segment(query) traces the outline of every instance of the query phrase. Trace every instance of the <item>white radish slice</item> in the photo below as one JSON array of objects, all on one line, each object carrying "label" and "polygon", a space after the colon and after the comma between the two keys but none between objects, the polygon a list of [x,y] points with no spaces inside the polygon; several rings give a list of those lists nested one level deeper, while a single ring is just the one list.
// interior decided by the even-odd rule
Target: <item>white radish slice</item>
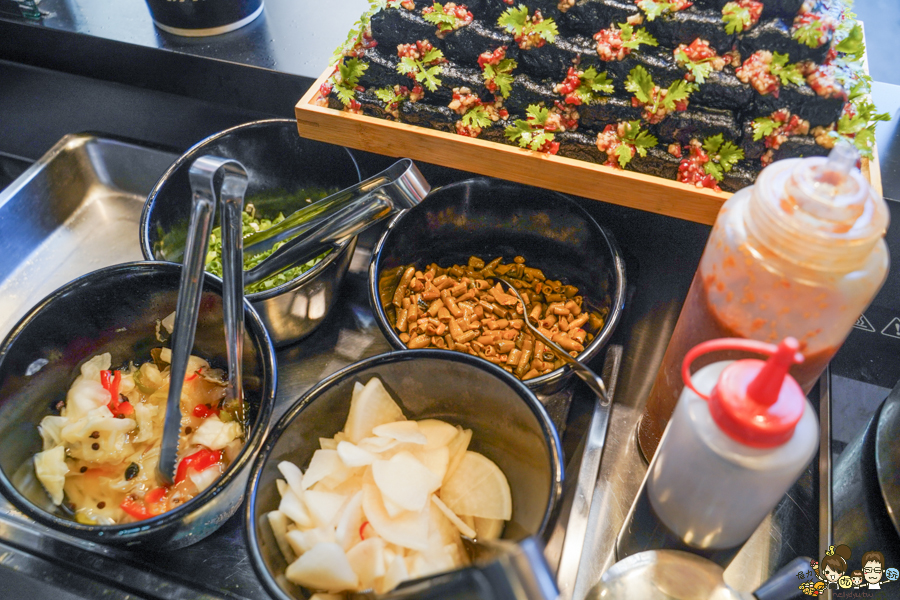
[{"label": "white radish slice", "polygon": [[448,447],[439,447],[429,450],[425,449],[413,453],[420,461],[442,481],[445,477],[449,466],[449,459],[450,455]]},{"label": "white radish slice", "polygon": [[349,474],[347,468],[341,460],[336,450],[317,450],[313,455],[308,468],[303,478],[302,486],[304,490],[311,487],[316,483],[327,477],[332,478],[340,478],[341,481],[345,480]]},{"label": "white radish slice", "polygon": [[287,567],[285,575],[288,580],[299,585],[314,589],[322,589],[335,592],[356,588],[360,581],[351,567],[343,550],[336,543],[319,543]]},{"label": "white radish slice", "polygon": [[315,525],[313,520],[303,501],[288,488],[283,491],[278,510],[284,514],[300,527],[305,528],[310,528]]},{"label": "white radish slice", "polygon": [[341,594],[316,593],[311,596],[309,600],[344,600],[344,596]]},{"label": "white radish slice", "polygon": [[384,541],[378,537],[372,537],[357,544],[347,552],[347,559],[359,579],[360,587],[364,589],[373,587],[376,579],[383,577],[386,572],[384,561]]},{"label": "white radish slice", "polygon": [[[335,537],[338,544],[340,544],[345,551],[361,541],[360,534],[360,528],[365,521],[365,517],[362,508],[362,503],[363,495],[362,491],[358,491],[349,501],[342,512],[335,529]],[[361,488],[361,483],[356,485]]]},{"label": "white radish slice", "polygon": [[447,446],[459,432],[453,425],[436,419],[424,419],[417,422],[419,429],[427,439],[426,444],[426,449],[431,450],[435,448]]},{"label": "white radish slice", "polygon": [[446,474],[445,473],[444,481],[451,477],[458,467],[466,452],[472,437],[472,431],[468,429],[464,430],[460,428],[457,437],[452,440],[448,446],[449,454],[449,462]]},{"label": "white radish slice", "polygon": [[379,379],[372,377],[356,397],[352,399],[349,413],[344,431],[349,441],[356,443],[372,434],[373,428],[386,423],[405,420],[402,411],[386,390]]},{"label": "white radish slice", "polygon": [[382,502],[384,503],[385,509],[387,513],[390,518],[394,518],[407,510],[391,501],[382,494]]},{"label": "white radish slice", "polygon": [[437,505],[432,502],[430,509],[429,549],[424,553],[430,562],[443,562],[449,558],[450,562],[446,569],[448,570],[468,563],[468,558],[457,527],[451,522]]},{"label": "white radish slice", "polygon": [[292,551],[289,545],[286,537],[287,533],[287,516],[278,510],[274,510],[267,513],[267,518],[278,546],[287,563],[291,562],[295,559],[295,555]]},{"label": "white radish slice", "polygon": [[504,474],[493,461],[476,452],[467,451],[454,473],[447,478],[441,489],[441,499],[456,515],[468,515],[485,518],[509,520],[512,514],[512,504],[509,484]]},{"label": "white radish slice", "polygon": [[326,528],[314,528],[307,530],[292,530],[287,532],[286,539],[294,553],[298,556],[312,549],[316,544],[323,543],[335,543],[334,535],[331,530]]},{"label": "white radish slice", "polygon": [[350,468],[370,465],[378,458],[376,455],[350,442],[342,441],[337,444],[337,452],[339,457],[346,466]]},{"label": "white radish slice", "polygon": [[349,497],[329,492],[309,490],[307,490],[304,499],[310,514],[320,526],[330,526]]},{"label": "white radish slice", "polygon": [[369,484],[364,484],[363,491],[363,510],[368,521],[377,534],[386,541],[402,547],[417,550],[421,550],[427,547],[428,521],[428,515],[426,511],[417,512],[407,511],[394,518],[389,518],[382,501],[381,494],[377,486]]},{"label": "white radish slice", "polygon": [[372,432],[379,437],[384,437],[394,439],[401,442],[424,445],[428,442],[425,435],[419,431],[418,424],[414,421],[409,421],[403,420],[390,423],[386,423],[373,428]]},{"label": "white radish slice", "polygon": [[286,481],[282,479],[276,479],[276,485],[279,495],[283,497],[285,492],[289,487]]},{"label": "white radish slice", "polygon": [[491,519],[474,517],[476,537],[479,541],[486,541],[498,539],[502,533],[505,525],[505,521],[500,519]]},{"label": "white radish slice", "polygon": [[288,461],[281,461],[277,466],[278,469],[284,477],[291,489],[298,497],[302,498],[304,488],[302,484],[303,478],[303,474],[299,467]]},{"label": "white radish slice", "polygon": [[332,438],[319,438],[320,449],[332,450],[336,450],[339,442]]},{"label": "white radish slice", "polygon": [[397,554],[390,564],[383,579],[380,583],[380,585],[376,585],[376,592],[383,594],[394,589],[401,583],[409,579],[409,575],[403,555]]},{"label": "white radish slice", "polygon": [[431,500],[456,528],[460,533],[474,540],[476,537],[476,531],[461,520],[453,511],[449,509],[443,501],[435,495],[431,495]]},{"label": "white radish slice", "polygon": [[375,461],[372,466],[372,471],[376,485],[387,500],[393,502],[406,510],[415,511],[421,511],[426,505],[429,496],[441,486],[441,480],[409,452],[401,452],[387,461],[381,460]]},{"label": "white radish slice", "polygon": [[351,402],[355,401],[363,390],[364,386],[360,381],[356,381],[353,386],[351,394]]},{"label": "white radish slice", "polygon": [[376,437],[369,437],[359,440],[358,447],[373,453],[382,453],[390,450],[402,444],[396,440],[390,438],[374,436]]}]

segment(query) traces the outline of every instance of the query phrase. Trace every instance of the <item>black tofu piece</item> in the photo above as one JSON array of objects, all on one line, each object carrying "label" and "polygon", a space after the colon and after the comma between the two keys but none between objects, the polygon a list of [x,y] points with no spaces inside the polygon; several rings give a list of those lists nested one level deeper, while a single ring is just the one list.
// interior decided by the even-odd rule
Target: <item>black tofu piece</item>
[{"label": "black tofu piece", "polygon": [[401,8],[385,8],[372,16],[371,21],[372,35],[381,50],[387,53],[396,55],[396,49],[399,44],[413,43],[419,40],[428,40],[436,47],[440,47],[440,41],[436,36],[437,26],[427,22],[419,13]]},{"label": "black tofu piece", "polygon": [[752,101],[757,94],[750,85],[742,82],[737,78],[732,67],[727,66],[721,71],[713,71],[691,96],[691,105],[734,110],[744,110]]},{"label": "black tofu piece", "polygon": [[756,178],[761,170],[761,166],[758,161],[745,160],[737,162],[728,172],[723,174],[723,180],[719,182],[719,186],[723,191],[734,192],[754,184]]},{"label": "black tofu piece", "polygon": [[821,97],[808,85],[799,86],[794,84],[781,85],[777,98],[774,94],[761,95],[756,93],[749,110],[744,116],[751,119],[761,116],[767,116],[780,108],[789,108],[793,113],[810,122],[811,127],[828,125],[836,121],[839,117],[846,101],[841,97]]},{"label": "black tofu piece", "polygon": [[643,45],[634,50],[620,61],[603,61],[594,53],[583,59],[580,68],[585,69],[589,66],[593,66],[599,72],[606,71],[611,79],[615,80],[616,93],[620,95],[626,94],[624,86],[626,80],[632,69],[638,65],[644,66],[656,84],[662,87],[667,87],[675,81],[684,77],[684,72],[675,62],[671,50]]},{"label": "black tofu piece", "polygon": [[583,126],[599,132],[608,124],[640,119],[641,108],[632,106],[630,98],[618,96],[613,96],[604,99],[596,104],[577,106],[580,117],[579,121]]},{"label": "black tofu piece", "polygon": [[809,135],[795,135],[788,138],[778,149],[773,151],[773,160],[779,160],[787,158],[795,158],[817,156],[827,156],[830,150],[821,146],[816,142],[814,137]]},{"label": "black tofu piece", "polygon": [[565,30],[580,33],[586,36],[591,37],[600,30],[607,29],[614,24],[626,23],[629,17],[636,15],[641,11],[632,0],[577,0],[575,5],[559,16],[560,27]]},{"label": "black tofu piece", "polygon": [[561,96],[554,92],[554,87],[557,82],[548,79],[537,81],[528,76],[517,72],[512,85],[509,97],[504,101],[504,105],[510,113],[519,114],[524,114],[525,110],[529,105],[543,103],[548,107],[553,106],[556,100],[560,100]]},{"label": "black tofu piece", "polygon": [[525,50],[519,49],[515,57],[518,62],[520,69],[539,79],[549,78],[559,82],[564,79],[574,60],[582,56],[596,55],[596,44],[589,38],[577,35],[568,37],[557,36],[555,43],[545,43],[542,47]]},{"label": "black tofu piece", "polygon": [[[486,91],[480,69],[460,68],[451,62],[442,64],[442,71],[439,77],[441,84],[435,92],[425,88],[426,99],[435,104],[448,104],[452,99],[453,88],[468,87],[472,93],[478,94],[483,99],[493,101],[493,95]],[[377,88],[392,87],[398,84],[411,88],[417,83],[414,79],[398,72],[396,68],[400,61],[398,57],[390,55],[386,55],[376,47],[367,51],[363,59],[369,63],[369,67],[360,79],[360,83],[366,88],[373,87]]]},{"label": "black tofu piece", "polygon": [[746,159],[758,159],[766,152],[765,139],[753,140],[754,133],[751,119],[744,122],[742,126],[742,133],[740,145],[743,150]]},{"label": "black tofu piece", "polygon": [[461,118],[458,114],[445,106],[436,106],[421,101],[413,103],[406,102],[400,105],[400,121],[409,124],[452,133],[456,132],[455,124]]},{"label": "black tofu piece", "polygon": [[[760,0],[764,6],[761,16],[763,20],[775,17],[784,17],[792,19],[800,9],[804,0]],[[721,13],[722,9],[729,0],[694,0],[694,6],[705,9],[716,9]]]},{"label": "black tofu piece", "polygon": [[778,17],[771,20],[759,23],[749,30],[740,35],[736,45],[742,57],[748,57],[755,52],[761,50],[767,50],[789,55],[789,62],[793,63],[805,60],[811,60],[818,64],[822,63],[831,45],[832,35],[828,36],[827,42],[817,48],[812,48],[795,40],[791,36],[791,21],[784,21]]},{"label": "black tofu piece", "polygon": [[518,59],[515,55],[518,48],[514,41],[512,36],[488,24],[475,20],[471,23],[452,32],[448,32],[443,40],[432,40],[436,47],[442,47],[445,56],[463,66],[476,68],[479,55],[486,51],[492,51],[501,46],[507,47],[507,56]]},{"label": "black tofu piece", "polygon": [[363,92],[357,92],[356,97],[362,108],[362,111],[365,115],[383,119],[394,120],[394,116],[387,112],[384,102],[375,95],[373,90],[367,90]]},{"label": "black tofu piece", "polygon": [[507,9],[517,6],[517,4],[509,5],[502,0],[469,0],[464,3],[472,13],[475,20],[479,20],[485,23],[489,26],[495,26],[498,19]]},{"label": "black tofu piece", "polygon": [[680,160],[668,153],[664,146],[661,145],[647,149],[647,156],[642,157],[636,153],[625,169],[673,180],[677,179],[678,167]]},{"label": "black tofu piece", "polygon": [[607,158],[607,153],[600,151],[596,145],[596,135],[579,130],[577,131],[569,131],[555,134],[554,141],[558,141],[560,145],[556,155],[592,163],[603,164]]},{"label": "black tofu piece", "polygon": [[665,14],[651,21],[645,21],[644,26],[648,32],[653,35],[661,46],[672,49],[676,48],[680,44],[689,44],[699,37],[707,41],[719,54],[723,54],[731,50],[734,44],[735,36],[726,32],[722,19],[721,11],[713,9],[699,9],[694,6],[686,9]]},{"label": "black tofu piece", "polygon": [[738,141],[741,137],[741,130],[734,113],[727,110],[695,107],[692,102],[685,111],[676,111],[665,116],[661,122],[651,127],[651,131],[659,140],[661,144],[666,144],[676,141],[683,146],[688,144],[693,137],[701,140],[721,133],[725,140],[731,140]]}]

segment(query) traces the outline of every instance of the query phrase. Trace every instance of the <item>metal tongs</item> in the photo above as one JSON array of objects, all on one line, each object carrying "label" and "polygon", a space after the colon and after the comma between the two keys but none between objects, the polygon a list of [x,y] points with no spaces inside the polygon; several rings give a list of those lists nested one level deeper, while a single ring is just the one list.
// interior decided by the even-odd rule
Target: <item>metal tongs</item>
[{"label": "metal tongs", "polygon": [[[522,317],[527,328],[555,355],[571,366],[575,374],[584,381],[594,393],[596,398],[578,473],[577,485],[568,519],[557,572],[557,580],[560,600],[570,600],[574,593],[586,535],[591,503],[599,471],[611,410],[612,394],[608,393],[603,379],[588,367],[573,357],[539,330],[530,319],[525,301],[516,288],[507,280],[495,276],[517,299],[523,310]],[[621,351],[611,347],[610,352]]]},{"label": "metal tongs", "polygon": [[269,257],[243,275],[247,285],[262,281],[285,270],[308,261],[397,212],[416,206],[432,189],[411,159],[401,159],[380,173],[360,183],[331,195],[296,211],[275,226],[249,236],[244,240],[247,253],[259,253],[270,249],[280,241],[289,240]]},{"label": "metal tongs", "polygon": [[[189,177],[192,193],[191,217],[184,257],[172,341],[172,352],[170,382],[160,455],[157,470],[162,480],[168,484],[174,483],[177,467],[182,413],[180,404],[181,394],[194,339],[203,285],[205,261],[216,201],[215,178],[221,172],[222,180],[220,189],[223,267],[223,305],[228,375],[226,401],[242,407],[242,349],[244,333],[243,305],[242,214],[245,193],[248,186],[247,170],[240,163],[234,160],[204,155],[190,166]],[[242,409],[238,420],[244,421]]]}]

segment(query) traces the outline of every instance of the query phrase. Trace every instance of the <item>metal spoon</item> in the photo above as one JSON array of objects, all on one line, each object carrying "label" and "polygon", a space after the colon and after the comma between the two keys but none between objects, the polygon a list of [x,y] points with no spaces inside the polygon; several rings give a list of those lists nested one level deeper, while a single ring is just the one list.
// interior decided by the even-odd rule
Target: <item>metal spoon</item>
[{"label": "metal spoon", "polygon": [[[530,320],[526,304],[517,289],[508,281],[500,277],[494,277],[510,290],[522,305],[524,322],[530,331],[545,343],[550,350],[572,367],[574,372],[591,388],[596,397],[578,473],[576,490],[568,517],[557,573],[560,600],[571,600],[577,587],[579,566],[581,562],[591,505],[598,475],[611,411],[611,399],[603,379],[582,363],[571,356],[539,330]],[[613,346],[609,351],[614,362],[621,360],[621,347]]]},{"label": "metal spoon", "polygon": [[602,379],[588,367],[573,357],[539,330],[530,320],[525,301],[516,288],[509,281],[497,276],[492,277],[501,282],[509,289],[522,305],[523,311],[522,317],[529,330],[543,342],[551,351],[555,355],[568,364],[579,377],[587,384],[600,400],[602,406],[608,406],[610,402],[605,385]]},{"label": "metal spoon", "polygon": [[204,156],[194,162],[189,171],[193,202],[181,277],[172,342],[172,357],[170,369],[170,381],[160,454],[157,470],[160,477],[167,484],[173,484],[177,468],[182,413],[180,400],[188,362],[193,345],[204,278],[204,267],[216,198],[214,179],[220,169],[224,175],[222,185],[223,272],[224,288],[223,303],[229,373],[228,398],[240,400],[242,396],[241,373],[241,349],[243,338],[243,285],[241,219],[243,197],[248,181],[246,170],[238,161],[208,156]]}]

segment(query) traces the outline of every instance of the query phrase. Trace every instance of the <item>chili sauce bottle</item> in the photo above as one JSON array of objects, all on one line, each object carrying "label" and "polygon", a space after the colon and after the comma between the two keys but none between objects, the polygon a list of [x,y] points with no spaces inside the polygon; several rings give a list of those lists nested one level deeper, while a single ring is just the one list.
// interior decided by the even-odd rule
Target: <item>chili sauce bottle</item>
[{"label": "chili sauce bottle", "polygon": [[[726,567],[744,544],[806,468],[818,449],[819,426],[814,409],[799,385],[788,373],[790,366],[804,362],[797,339],[787,338],[777,346],[747,339],[718,339],[705,342],[689,351],[683,362],[682,373],[685,387],[616,543],[617,559],[650,549],[673,549],[693,552]],[[691,377],[690,366],[699,357],[723,350],[769,354],[767,362],[756,359],[720,361],[704,366]]]},{"label": "chili sauce bottle", "polygon": [[[638,427],[639,447],[648,460],[652,457],[682,389],[680,365],[688,350],[701,342],[715,338],[736,337],[774,343],[789,336],[798,339],[806,360],[790,371],[807,394],[886,279],[890,259],[884,239],[889,220],[888,208],[856,168],[858,154],[850,144],[837,144],[828,157],[780,160],[762,170],[754,186],[738,191],[722,207],[710,235]],[[704,357],[707,363],[734,357],[725,352]]]}]

